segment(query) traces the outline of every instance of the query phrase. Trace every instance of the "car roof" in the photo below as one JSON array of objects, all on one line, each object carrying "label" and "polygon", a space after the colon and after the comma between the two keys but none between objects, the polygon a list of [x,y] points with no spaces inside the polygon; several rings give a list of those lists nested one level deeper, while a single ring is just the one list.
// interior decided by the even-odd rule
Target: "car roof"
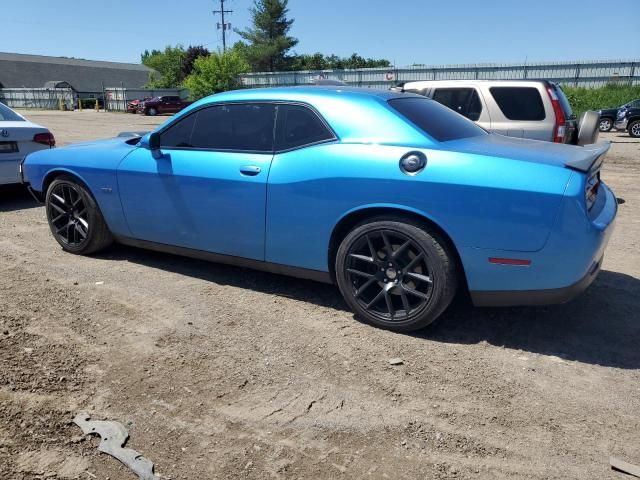
[{"label": "car roof", "polygon": [[339,97],[342,98],[348,97],[359,98],[366,97],[377,98],[383,101],[387,101],[394,98],[405,98],[407,94],[385,90],[372,89],[359,87],[318,85],[319,86],[306,86],[261,88],[237,90],[220,93],[207,97],[206,100],[215,102],[228,101],[260,100],[281,101],[293,101],[291,100],[303,101],[306,99],[312,103],[314,99],[331,98]]}]

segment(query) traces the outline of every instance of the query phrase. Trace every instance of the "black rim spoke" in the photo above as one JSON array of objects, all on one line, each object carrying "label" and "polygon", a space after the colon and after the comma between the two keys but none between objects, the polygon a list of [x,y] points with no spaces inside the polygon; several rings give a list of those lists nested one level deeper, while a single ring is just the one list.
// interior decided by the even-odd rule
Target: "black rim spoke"
[{"label": "black rim spoke", "polygon": [[429,303],[432,297],[433,285],[428,257],[418,243],[405,234],[392,230],[381,229],[367,232],[354,241],[346,259],[345,272],[352,289],[353,298],[363,309],[382,320],[395,322],[410,321],[412,317],[419,314]]},{"label": "black rim spoke", "polygon": [[88,213],[87,207],[80,192],[73,185],[67,184],[61,184],[54,188],[49,198],[48,205],[48,217],[57,238],[66,245],[76,247],[81,245],[88,237],[90,228],[87,215]]}]

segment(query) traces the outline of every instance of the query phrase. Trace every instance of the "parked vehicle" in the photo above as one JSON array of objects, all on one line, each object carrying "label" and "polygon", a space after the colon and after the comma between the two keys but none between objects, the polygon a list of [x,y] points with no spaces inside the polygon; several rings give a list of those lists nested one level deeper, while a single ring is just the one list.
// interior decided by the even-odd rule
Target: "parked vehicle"
[{"label": "parked vehicle", "polygon": [[117,242],[337,284],[346,301],[359,317],[381,327],[407,332],[429,325],[447,308],[456,292],[468,287],[475,305],[533,305],[565,302],[581,292],[597,277],[618,209],[615,196],[600,179],[600,171],[609,143],[578,147],[493,135],[438,103],[418,95],[353,88],[312,86],[227,92],[202,99],[144,137],[117,138],[28,155],[24,167],[25,177],[35,195],[44,201],[52,234],[66,252],[89,255]]},{"label": "parked vehicle", "polygon": [[398,91],[417,93],[433,99],[474,121],[490,132],[516,137],[572,144],[576,143],[577,122],[567,98],[559,85],[546,81],[461,80],[409,81],[394,89]]},{"label": "parked vehicle", "polygon": [[605,109],[599,110],[600,123],[599,124],[599,130],[602,132],[607,132],[612,130],[617,117],[618,112],[623,109],[630,108],[640,108],[640,98],[627,103],[617,108]]},{"label": "parked vehicle", "polygon": [[151,100],[152,97],[146,97],[143,99],[135,99],[127,103],[127,112],[129,113],[136,114],[138,111],[138,106],[143,102]]},{"label": "parked vehicle", "polygon": [[55,147],[55,138],[46,128],[31,122],[4,104],[0,103],[0,185],[21,183],[19,168],[25,156],[34,151]]},{"label": "parked vehicle", "polygon": [[160,114],[172,113],[176,113],[189,106],[192,102],[183,100],[178,96],[159,96],[140,102],[138,105],[138,113],[153,116]]},{"label": "parked vehicle", "polygon": [[616,130],[627,131],[632,138],[640,138],[640,107],[627,107],[619,110],[618,112],[616,121],[614,125]]}]

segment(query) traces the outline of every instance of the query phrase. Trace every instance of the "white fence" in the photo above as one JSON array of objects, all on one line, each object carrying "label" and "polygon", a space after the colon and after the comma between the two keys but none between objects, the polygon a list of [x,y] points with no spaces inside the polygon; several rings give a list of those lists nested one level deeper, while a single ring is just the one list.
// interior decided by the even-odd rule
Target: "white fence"
[{"label": "white fence", "polygon": [[54,89],[40,88],[5,88],[0,90],[0,102],[1,102],[12,108],[57,110],[61,108],[69,110],[74,109],[75,103],[75,95],[72,89],[68,88],[58,88]]},{"label": "white fence", "polygon": [[385,68],[350,70],[337,70],[249,73],[241,76],[242,84],[247,87],[269,87],[311,84],[320,79],[339,80],[353,86],[386,89],[403,82],[419,80],[446,80],[459,79],[464,80],[479,79],[502,80],[529,79],[544,79],[572,86],[597,87],[612,83],[640,85],[640,59],[633,60],[618,60],[503,64],[471,64],[461,65],[415,66],[404,68]]}]

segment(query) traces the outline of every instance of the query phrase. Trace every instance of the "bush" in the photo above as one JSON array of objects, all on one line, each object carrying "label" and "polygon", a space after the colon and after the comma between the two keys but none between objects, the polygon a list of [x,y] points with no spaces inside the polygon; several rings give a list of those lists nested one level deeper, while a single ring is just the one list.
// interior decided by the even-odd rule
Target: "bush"
[{"label": "bush", "polygon": [[249,66],[242,54],[234,48],[223,52],[215,52],[207,57],[200,57],[195,60],[192,74],[185,79],[184,86],[190,90],[190,95],[192,99],[196,100],[215,93],[240,88],[239,76],[249,70]]},{"label": "bush", "polygon": [[606,108],[616,108],[632,100],[640,98],[640,86],[610,84],[604,87],[596,88],[573,87],[565,86],[562,87],[570,103],[575,114],[579,115],[583,112],[589,110],[598,110]]}]

